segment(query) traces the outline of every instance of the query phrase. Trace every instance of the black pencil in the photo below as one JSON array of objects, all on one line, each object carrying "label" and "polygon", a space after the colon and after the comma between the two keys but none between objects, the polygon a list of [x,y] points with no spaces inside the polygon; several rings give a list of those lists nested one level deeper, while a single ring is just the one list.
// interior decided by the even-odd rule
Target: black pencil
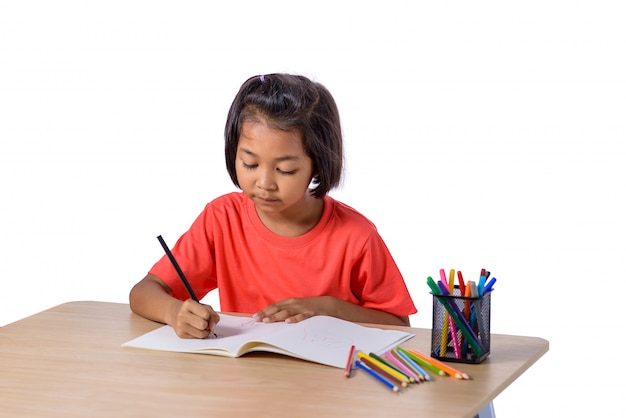
[{"label": "black pencil", "polygon": [[199,302],[199,301],[181,269],[167,245],[160,234],[157,238],[161,244],[172,264],[178,274],[180,278],[187,290],[190,296],[194,301]]}]

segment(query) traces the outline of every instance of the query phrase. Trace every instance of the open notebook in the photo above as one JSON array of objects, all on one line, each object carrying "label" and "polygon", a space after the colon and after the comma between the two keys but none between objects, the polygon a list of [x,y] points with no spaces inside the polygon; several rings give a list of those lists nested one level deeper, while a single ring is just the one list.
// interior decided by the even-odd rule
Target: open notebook
[{"label": "open notebook", "polygon": [[238,357],[250,352],[261,351],[281,354],[330,366],[341,368],[345,367],[351,346],[355,344],[355,349],[368,353],[381,354],[411,338],[415,335],[401,331],[367,327],[329,316],[315,316],[300,322],[291,324],[282,322],[270,323],[259,323],[248,317],[220,314],[221,318],[215,329],[216,338],[201,339],[187,339],[179,338],[171,326],[163,326],[125,343],[121,346],[147,349],[216,355],[230,357]]}]

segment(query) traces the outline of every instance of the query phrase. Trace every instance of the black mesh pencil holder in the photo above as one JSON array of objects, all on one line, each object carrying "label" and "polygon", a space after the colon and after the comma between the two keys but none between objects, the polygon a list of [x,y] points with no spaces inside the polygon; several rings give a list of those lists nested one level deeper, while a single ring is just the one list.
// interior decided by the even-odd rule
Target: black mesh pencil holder
[{"label": "black mesh pencil holder", "polygon": [[431,343],[431,356],[441,360],[466,363],[481,363],[490,353],[490,326],[491,290],[480,297],[471,297],[461,296],[459,287],[455,286],[453,295],[433,295],[433,313]]}]

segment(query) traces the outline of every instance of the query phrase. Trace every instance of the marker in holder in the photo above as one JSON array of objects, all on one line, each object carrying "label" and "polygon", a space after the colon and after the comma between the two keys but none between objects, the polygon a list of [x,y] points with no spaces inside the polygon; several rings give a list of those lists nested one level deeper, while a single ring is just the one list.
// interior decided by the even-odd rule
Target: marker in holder
[{"label": "marker in holder", "polygon": [[481,363],[490,353],[490,326],[491,290],[480,296],[466,296],[462,295],[459,286],[454,286],[453,294],[433,293],[433,312],[431,342],[431,356],[441,360],[465,363]]}]

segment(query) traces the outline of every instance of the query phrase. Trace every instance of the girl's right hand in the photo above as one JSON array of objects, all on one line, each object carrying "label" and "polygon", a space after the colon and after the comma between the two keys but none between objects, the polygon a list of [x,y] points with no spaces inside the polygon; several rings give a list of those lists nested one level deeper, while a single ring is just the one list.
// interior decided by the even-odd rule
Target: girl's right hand
[{"label": "girl's right hand", "polygon": [[203,339],[208,337],[213,334],[213,330],[220,319],[219,315],[208,305],[201,304],[191,299],[189,299],[181,304],[176,315],[173,327],[180,338],[194,338]]}]

